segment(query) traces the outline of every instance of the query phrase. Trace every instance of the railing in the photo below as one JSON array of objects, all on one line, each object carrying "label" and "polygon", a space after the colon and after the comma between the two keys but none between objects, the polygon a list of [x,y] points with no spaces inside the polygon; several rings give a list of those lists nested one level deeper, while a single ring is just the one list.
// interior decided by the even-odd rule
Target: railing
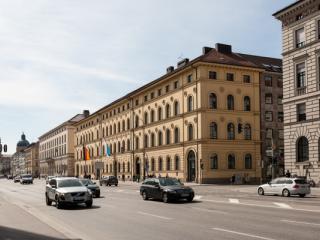
[{"label": "railing", "polygon": [[306,87],[305,86],[303,87],[296,88],[296,95],[298,95],[298,96],[306,94]]}]

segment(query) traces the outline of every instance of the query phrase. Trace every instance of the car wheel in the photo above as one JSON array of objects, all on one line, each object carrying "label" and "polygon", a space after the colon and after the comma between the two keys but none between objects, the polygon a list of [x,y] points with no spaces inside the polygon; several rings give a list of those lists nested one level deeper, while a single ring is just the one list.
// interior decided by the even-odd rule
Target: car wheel
[{"label": "car wheel", "polygon": [[290,191],[288,189],[284,189],[282,192],[282,196],[287,197],[291,196],[290,195]]},{"label": "car wheel", "polygon": [[91,208],[93,203],[93,201],[91,200],[86,202],[86,206],[87,208]]},{"label": "car wheel", "polygon": [[57,200],[55,200],[56,204],[56,208],[59,209],[63,208],[62,207],[62,204],[59,200],[57,195],[55,199]]},{"label": "car wheel", "polygon": [[187,199],[188,202],[192,202],[194,197],[193,196],[189,196]]},{"label": "car wheel", "polygon": [[169,201],[168,194],[167,193],[163,193],[162,199],[164,203],[168,203]]},{"label": "car wheel", "polygon": [[143,190],[142,195],[143,200],[148,200],[148,196],[145,190],[144,192]]},{"label": "car wheel", "polygon": [[264,195],[264,190],[261,186],[259,189],[258,187],[258,194],[260,195]]},{"label": "car wheel", "polygon": [[47,206],[51,206],[52,202],[47,195],[46,193],[46,204]]},{"label": "car wheel", "polygon": [[299,197],[303,198],[303,196],[304,198],[306,194],[299,194]]},{"label": "car wheel", "polygon": [[98,193],[97,195],[96,193],[96,198],[100,198],[100,193]]},{"label": "car wheel", "polygon": [[115,186],[118,186],[118,184],[115,184]]}]

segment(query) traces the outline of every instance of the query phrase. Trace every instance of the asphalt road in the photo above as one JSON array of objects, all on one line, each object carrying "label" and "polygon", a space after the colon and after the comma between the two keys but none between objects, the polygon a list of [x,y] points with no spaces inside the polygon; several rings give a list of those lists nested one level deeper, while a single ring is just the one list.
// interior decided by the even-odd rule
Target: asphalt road
[{"label": "asphalt road", "polygon": [[52,206],[46,206],[44,197],[45,181],[36,179],[34,185],[23,185],[6,180],[0,180],[0,239],[83,239],[90,240],[94,239],[123,240],[147,239],[158,240],[168,239],[179,240],[207,239],[228,240],[234,239],[241,240],[253,239],[274,240],[310,240],[320,240],[320,196],[314,194],[306,198],[270,196],[257,196],[255,187],[245,186],[194,186],[197,195],[192,203],[181,202],[165,204],[159,201],[143,201],[138,192],[139,185],[135,183],[120,183],[120,187],[101,187],[102,197],[94,200],[93,208],[89,209],[80,206],[59,210]]}]

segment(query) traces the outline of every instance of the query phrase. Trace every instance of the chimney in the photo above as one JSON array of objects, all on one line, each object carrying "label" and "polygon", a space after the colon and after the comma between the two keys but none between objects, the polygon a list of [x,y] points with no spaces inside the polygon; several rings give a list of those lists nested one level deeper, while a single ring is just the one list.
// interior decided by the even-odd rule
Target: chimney
[{"label": "chimney", "polygon": [[184,59],[178,62],[177,64],[177,68],[183,67],[184,66],[188,64],[189,63],[189,59],[188,58],[184,58]]},{"label": "chimney", "polygon": [[219,43],[216,43],[215,47],[218,52],[227,54],[231,54],[232,52],[232,47],[233,46]]},{"label": "chimney", "polygon": [[206,47],[206,46],[202,48],[202,54],[204,55],[211,51],[213,49],[210,47]]},{"label": "chimney", "polygon": [[90,114],[89,110],[83,110],[83,114],[86,119]]},{"label": "chimney", "polygon": [[174,71],[174,66],[170,66],[166,69],[167,73],[170,73]]}]

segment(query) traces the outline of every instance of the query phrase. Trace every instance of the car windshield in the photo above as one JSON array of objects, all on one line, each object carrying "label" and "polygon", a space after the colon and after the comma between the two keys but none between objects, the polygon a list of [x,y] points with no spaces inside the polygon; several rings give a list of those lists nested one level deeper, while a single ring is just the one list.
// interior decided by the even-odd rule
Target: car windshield
[{"label": "car windshield", "polygon": [[27,174],[26,175],[22,175],[22,177],[27,178],[31,178],[32,176]]},{"label": "car windshield", "polygon": [[81,179],[83,180],[79,180],[85,185],[93,185],[94,184],[91,180],[87,179]]},{"label": "car windshield", "polygon": [[79,180],[75,179],[65,179],[67,180],[62,180],[58,181],[58,186],[59,188],[68,187],[78,187],[83,186],[81,182]]},{"label": "car windshield", "polygon": [[165,186],[179,186],[181,185],[180,181],[174,178],[161,178],[159,179],[160,185]]}]

